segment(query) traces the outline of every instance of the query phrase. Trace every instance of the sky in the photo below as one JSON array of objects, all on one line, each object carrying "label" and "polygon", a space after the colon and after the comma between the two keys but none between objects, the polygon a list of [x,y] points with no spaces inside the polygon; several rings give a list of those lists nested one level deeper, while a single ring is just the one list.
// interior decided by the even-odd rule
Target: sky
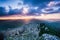
[{"label": "sky", "polygon": [[31,16],[23,15],[25,16],[19,15],[13,15],[0,17],[0,20],[23,20],[27,22],[27,24],[30,20],[35,19],[47,21],[51,22],[60,21],[60,13],[57,14],[57,13],[53,14],[49,14],[45,15],[42,14],[38,16],[34,16],[30,15]]},{"label": "sky", "polygon": [[58,0],[0,0],[0,7],[5,7],[6,12],[10,12],[9,11],[11,7],[14,11],[14,9],[19,9],[21,11],[22,9],[22,12],[20,13],[25,14],[30,13],[30,14],[34,13],[32,14],[38,15],[42,13],[51,13],[49,14],[56,13],[60,13],[60,1]]},{"label": "sky", "polygon": [[[41,13],[39,12],[46,13],[54,13],[59,12],[60,8],[60,1],[58,0],[0,0],[0,7],[5,7],[6,10],[9,11],[9,7],[10,5],[12,9],[22,9],[23,8],[22,12],[23,10],[24,12],[24,10],[27,6],[27,10],[29,10],[33,9],[37,10],[37,12]],[[38,10],[39,10],[40,11],[38,11]]]}]

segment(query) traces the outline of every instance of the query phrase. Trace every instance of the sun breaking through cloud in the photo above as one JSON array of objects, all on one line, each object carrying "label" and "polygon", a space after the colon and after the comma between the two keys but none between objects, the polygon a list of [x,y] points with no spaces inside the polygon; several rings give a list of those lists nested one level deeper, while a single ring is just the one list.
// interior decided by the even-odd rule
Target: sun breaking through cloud
[{"label": "sun breaking through cloud", "polygon": [[0,20],[20,20],[21,19],[26,21],[26,22],[32,19],[44,20],[51,21],[56,21],[60,20],[60,13],[55,13],[57,14],[42,14],[38,16],[31,16],[33,15],[29,16],[25,15],[26,16],[20,15],[16,15],[6,16],[0,17]]}]

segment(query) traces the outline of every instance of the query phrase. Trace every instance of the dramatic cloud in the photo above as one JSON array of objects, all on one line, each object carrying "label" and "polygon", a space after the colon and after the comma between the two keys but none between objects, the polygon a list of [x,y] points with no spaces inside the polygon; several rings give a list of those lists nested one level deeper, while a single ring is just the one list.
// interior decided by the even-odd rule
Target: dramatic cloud
[{"label": "dramatic cloud", "polygon": [[27,3],[35,6],[42,4],[41,3],[53,1],[54,0],[23,0],[23,1],[26,5]]},{"label": "dramatic cloud", "polygon": [[[32,15],[40,15],[42,13],[59,13],[60,11],[59,12],[60,8],[60,1],[48,0],[0,0],[0,7],[4,7],[7,13],[8,14],[21,14],[21,13],[25,15],[27,14]],[[20,13],[19,12],[20,10]]]},{"label": "dramatic cloud", "polygon": [[58,13],[60,9],[60,1],[52,1],[48,3],[47,6],[48,7],[46,7],[41,10],[43,13]]},{"label": "dramatic cloud", "polygon": [[47,6],[51,7],[54,6],[60,6],[60,1],[51,1]]},{"label": "dramatic cloud", "polygon": [[41,11],[44,13],[54,13],[59,11],[60,7],[46,7],[48,8],[43,8]]}]

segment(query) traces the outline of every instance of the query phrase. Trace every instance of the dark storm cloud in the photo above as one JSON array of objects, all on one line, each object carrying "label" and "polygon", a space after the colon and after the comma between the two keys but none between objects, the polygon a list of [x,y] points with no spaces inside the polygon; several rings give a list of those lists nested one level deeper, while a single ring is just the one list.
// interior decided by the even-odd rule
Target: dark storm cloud
[{"label": "dark storm cloud", "polygon": [[26,4],[29,3],[27,4],[37,5],[41,4],[41,3],[53,1],[54,0],[23,0],[25,5]]},{"label": "dark storm cloud", "polygon": [[6,3],[10,2],[8,3],[12,3],[19,0],[0,0],[0,4]]},{"label": "dark storm cloud", "polygon": [[[51,13],[52,12],[53,13],[53,12],[59,12],[60,9],[59,8],[60,8],[60,2],[57,2],[58,0],[0,0],[0,7],[2,5],[6,10],[8,13],[4,13],[2,9],[3,14],[1,14],[1,12],[0,12],[0,15],[3,15],[4,14],[5,15],[5,14],[17,14],[20,13],[25,10],[22,10],[22,8],[26,8],[26,7],[29,8],[28,14],[32,14],[33,13],[33,15],[38,13],[38,16],[40,13]],[[50,4],[50,2],[53,2],[53,5]],[[54,1],[56,1],[57,3],[55,3]],[[37,9],[35,7],[39,7]],[[9,6],[11,6],[9,7]],[[11,7],[11,8],[10,8]],[[21,11],[21,12],[20,11]]]},{"label": "dark storm cloud", "polygon": [[49,2],[47,5],[46,3],[47,7],[43,8],[41,11],[44,13],[60,13],[59,10],[60,12],[60,1],[53,1]]},{"label": "dark storm cloud", "polygon": [[9,1],[7,0],[0,0],[1,1]]},{"label": "dark storm cloud", "polygon": [[0,7],[0,16],[7,14],[6,13],[6,11],[4,7]]},{"label": "dark storm cloud", "polygon": [[1,2],[10,1],[14,1],[12,0],[0,0]]},{"label": "dark storm cloud", "polygon": [[12,1],[14,0],[0,0],[0,2]]}]

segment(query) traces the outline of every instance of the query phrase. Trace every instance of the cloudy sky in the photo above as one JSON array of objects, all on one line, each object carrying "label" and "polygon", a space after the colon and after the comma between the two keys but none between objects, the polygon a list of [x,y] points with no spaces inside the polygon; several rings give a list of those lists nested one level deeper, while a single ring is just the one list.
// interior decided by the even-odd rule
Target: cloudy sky
[{"label": "cloudy sky", "polygon": [[[5,15],[12,13],[10,14],[15,14],[16,13],[18,15],[10,15],[7,17],[8,16],[4,16],[0,17],[0,20],[15,20],[22,19],[29,20],[34,18],[37,19],[42,20],[40,19],[47,20],[60,20],[60,0],[0,0],[0,16],[3,15],[7,14]],[[35,15],[34,16],[30,15],[31,14]],[[18,13],[22,13],[20,15]],[[29,15],[28,17],[27,14],[29,14]],[[5,11],[4,9],[5,7]],[[2,7],[3,7],[3,8],[2,9]],[[20,11],[21,11],[22,12],[20,12]],[[6,13],[5,14],[5,12],[6,12]],[[21,15],[22,14],[24,15]],[[38,16],[35,16],[36,15]]]},{"label": "cloudy sky", "polygon": [[5,7],[6,11],[9,11],[9,6],[13,9],[22,9],[23,7],[22,13],[25,14],[30,12],[31,10],[35,12],[32,12],[37,15],[41,14],[42,13],[51,13],[49,14],[56,13],[60,13],[60,1],[58,0],[0,0],[0,7]]}]

